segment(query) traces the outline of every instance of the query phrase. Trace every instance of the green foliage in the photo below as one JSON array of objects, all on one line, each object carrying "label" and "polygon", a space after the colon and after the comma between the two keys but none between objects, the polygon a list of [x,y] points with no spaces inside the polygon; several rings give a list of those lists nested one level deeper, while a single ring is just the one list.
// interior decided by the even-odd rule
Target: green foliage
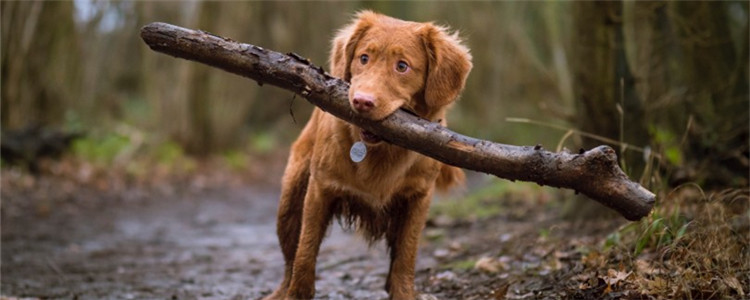
[{"label": "green foliage", "polygon": [[634,256],[637,256],[647,249],[656,250],[673,244],[681,239],[685,234],[691,223],[679,210],[679,206],[675,206],[671,209],[660,206],[656,206],[651,215],[638,222],[631,223],[616,231],[608,235],[604,242],[603,248],[607,250],[617,246],[631,248]]},{"label": "green foliage", "polygon": [[448,199],[441,201],[436,201],[431,207],[431,213],[433,216],[442,215],[458,220],[463,220],[482,219],[507,213],[517,217],[525,213],[510,209],[513,201],[527,201],[529,197],[535,197],[543,192],[541,187],[533,183],[519,182],[512,182],[505,180],[497,180],[493,179],[492,183],[477,189],[468,194],[457,199]]},{"label": "green foliage", "polygon": [[125,121],[129,124],[149,124],[153,117],[152,114],[152,108],[146,100],[139,97],[128,97],[127,101],[123,101],[122,105],[123,119]]},{"label": "green foliage", "polygon": [[[145,156],[135,160],[135,164],[129,164],[129,167],[135,165],[140,162],[149,161],[156,161],[159,166],[173,172],[182,173],[187,173],[195,171],[198,167],[195,159],[187,155],[184,148],[174,141],[167,141],[162,143],[158,143],[156,147],[149,151],[146,151]],[[143,169],[148,169],[145,165]]]},{"label": "green foliage", "polygon": [[128,148],[131,143],[130,139],[126,136],[115,133],[109,133],[99,137],[87,137],[75,140],[72,146],[73,152],[77,156],[90,161],[101,164],[110,164],[114,162],[116,158]]},{"label": "green foliage", "polygon": [[443,268],[455,270],[469,270],[473,269],[476,264],[476,260],[474,259],[464,259],[466,260],[461,260],[450,262],[444,265],[443,264]]},{"label": "green foliage", "polygon": [[538,231],[540,239],[545,239],[549,238],[550,234],[550,230],[547,228],[542,228]]},{"label": "green foliage", "polygon": [[184,149],[176,143],[171,141],[168,141],[161,144],[156,148],[155,152],[155,156],[158,162],[162,164],[171,165],[181,159],[185,157]]},{"label": "green foliage", "polygon": [[224,152],[222,156],[223,160],[227,165],[233,169],[238,170],[242,170],[247,169],[248,165],[247,154],[237,150],[231,150]]},{"label": "green foliage", "polygon": [[194,171],[197,167],[195,159],[188,156],[180,145],[173,141],[155,141],[153,136],[147,135],[137,131],[127,135],[116,133],[93,134],[80,139],[75,140],[72,146],[72,151],[79,159],[93,163],[103,167],[122,166],[129,175],[139,178],[146,176],[156,168],[164,171],[182,173]]},{"label": "green foliage", "polygon": [[497,200],[508,191],[509,185],[507,181],[498,181],[479,189],[464,197],[458,200],[449,200],[435,203],[432,207],[431,212],[435,215],[445,215],[454,219],[483,218],[499,214],[503,209],[502,201]]},{"label": "green foliage", "polygon": [[251,136],[249,143],[250,148],[253,152],[263,154],[271,152],[278,148],[278,142],[275,136],[270,132],[261,132]]},{"label": "green foliage", "polygon": [[673,132],[653,125],[648,129],[653,137],[652,142],[662,148],[665,156],[668,162],[672,165],[680,165],[683,163],[682,150],[678,143],[679,141]]},{"label": "green foliage", "polygon": [[606,238],[604,244],[604,250],[608,250],[613,247],[621,244],[621,235],[620,231],[616,231],[614,232],[609,234]]}]

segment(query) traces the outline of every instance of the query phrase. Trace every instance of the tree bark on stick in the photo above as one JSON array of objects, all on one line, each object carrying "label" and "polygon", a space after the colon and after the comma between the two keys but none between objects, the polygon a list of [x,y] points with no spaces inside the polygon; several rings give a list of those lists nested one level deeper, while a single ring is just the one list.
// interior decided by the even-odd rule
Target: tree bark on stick
[{"label": "tree bark on stick", "polygon": [[280,53],[249,44],[240,43],[209,33],[157,22],[144,26],[141,30],[141,37],[152,50],[178,57],[203,63],[255,80],[261,85],[266,83],[286,89],[300,95],[316,106],[348,122],[377,134],[389,143],[409,149],[451,165],[495,175],[504,179],[536,182],[541,185],[573,189],[615,210],[629,220],[638,220],[650,212],[655,201],[655,195],[627,177],[618,165],[615,151],[607,146],[600,146],[587,151],[575,153],[545,151],[541,146],[513,146],[473,138],[458,134],[439,125],[412,115],[404,111],[398,111],[381,121],[374,121],[360,117],[350,109],[348,101],[349,83],[331,76],[299,55]]}]

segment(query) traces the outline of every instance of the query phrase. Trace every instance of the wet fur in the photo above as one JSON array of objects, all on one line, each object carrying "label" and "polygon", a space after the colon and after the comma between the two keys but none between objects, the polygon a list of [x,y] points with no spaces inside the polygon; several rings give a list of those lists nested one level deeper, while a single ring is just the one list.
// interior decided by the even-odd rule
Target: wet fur
[{"label": "wet fur", "polygon": [[[370,243],[385,237],[392,260],[385,287],[392,299],[414,299],[414,271],[418,242],[435,188],[443,190],[463,181],[463,172],[417,153],[383,142],[367,145],[367,155],[361,163],[354,163],[349,158],[349,148],[360,139],[360,129],[316,108],[292,149],[282,182],[282,192],[278,214],[277,232],[286,263],[284,279],[276,291],[267,299],[308,299],[314,296],[315,265],[321,241],[333,219],[338,218],[344,225],[356,228]],[[338,32],[333,42],[330,61],[332,74],[350,82],[350,105],[355,92],[368,93],[376,97],[375,107],[368,112],[355,111],[370,119],[382,119],[402,107],[412,110],[422,117],[445,124],[446,111],[462,90],[471,66],[471,56],[455,34],[450,34],[445,28],[428,23],[406,22],[368,11],[356,15],[353,22]],[[400,59],[409,61],[410,69],[406,73],[394,72],[393,64]],[[362,64],[358,59],[361,53],[371,54],[372,63]]]}]

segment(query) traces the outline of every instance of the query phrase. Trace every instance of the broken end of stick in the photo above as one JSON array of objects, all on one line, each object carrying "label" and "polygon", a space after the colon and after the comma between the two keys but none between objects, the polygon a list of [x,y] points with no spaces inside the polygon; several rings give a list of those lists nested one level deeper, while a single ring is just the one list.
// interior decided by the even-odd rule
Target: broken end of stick
[{"label": "broken end of stick", "polygon": [[600,146],[590,150],[585,153],[592,162],[589,166],[587,173],[597,177],[601,174],[609,174],[608,178],[597,178],[598,180],[591,178],[588,180],[590,184],[585,190],[584,194],[597,201],[619,212],[622,216],[631,221],[636,221],[646,216],[651,212],[656,201],[656,195],[639,184],[630,180],[626,174],[620,168],[617,162],[617,155],[615,150],[608,146]]},{"label": "broken end of stick", "polygon": [[637,221],[650,214],[656,201],[656,195],[635,182],[630,181],[626,183],[620,182],[601,191],[602,193],[593,194],[583,193],[595,200],[616,211],[629,221]]},{"label": "broken end of stick", "polygon": [[643,194],[644,194],[646,198],[644,200],[645,203],[652,206],[655,204],[656,198],[655,194],[651,192],[643,187],[639,185],[638,186],[638,187]]},{"label": "broken end of stick", "polygon": [[632,200],[635,205],[632,205],[632,209],[622,211],[625,218],[631,221],[637,221],[650,214],[656,201],[656,197],[655,194],[646,189],[637,183],[632,183],[637,186],[634,188],[638,191],[634,191],[635,199]]}]

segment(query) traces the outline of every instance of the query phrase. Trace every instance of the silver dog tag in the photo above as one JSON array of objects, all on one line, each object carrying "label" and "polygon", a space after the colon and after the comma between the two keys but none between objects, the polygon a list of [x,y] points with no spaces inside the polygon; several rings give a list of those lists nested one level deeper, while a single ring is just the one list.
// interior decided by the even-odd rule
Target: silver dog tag
[{"label": "silver dog tag", "polygon": [[367,149],[365,144],[363,142],[359,141],[353,144],[350,150],[350,157],[353,162],[358,163],[362,161],[365,157],[367,153]]}]

